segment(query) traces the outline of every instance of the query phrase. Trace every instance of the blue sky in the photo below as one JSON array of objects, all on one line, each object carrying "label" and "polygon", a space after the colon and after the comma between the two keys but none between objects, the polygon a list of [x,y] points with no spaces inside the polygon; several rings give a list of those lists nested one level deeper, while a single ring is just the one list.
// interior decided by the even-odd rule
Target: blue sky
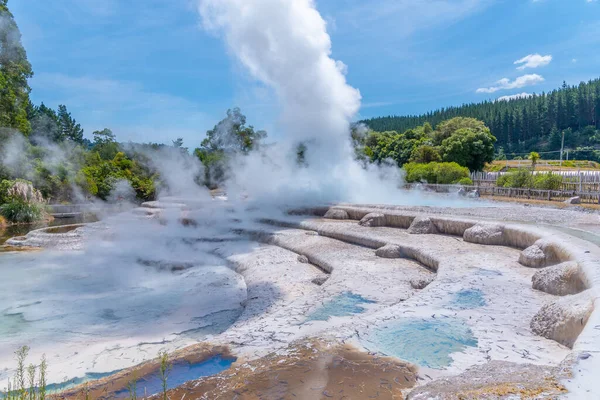
[{"label": "blue sky", "polygon": [[[167,142],[181,136],[188,147],[197,147],[207,130],[223,117],[227,108],[239,106],[254,126],[267,129],[272,137],[278,134],[270,130],[278,112],[272,94],[265,88],[248,79],[241,67],[234,62],[219,39],[201,30],[195,0],[52,0],[40,5],[40,0],[9,0],[9,6],[19,25],[35,75],[31,82],[33,101],[54,107],[65,104],[91,137],[91,131],[107,127],[113,129],[120,140]],[[327,22],[333,45],[333,57],[348,65],[348,82],[362,92],[363,104],[358,118],[394,114],[402,115],[426,112],[441,107],[523,93],[539,92],[556,88],[565,80],[570,84],[600,77],[600,0],[316,0],[317,7]]]}]

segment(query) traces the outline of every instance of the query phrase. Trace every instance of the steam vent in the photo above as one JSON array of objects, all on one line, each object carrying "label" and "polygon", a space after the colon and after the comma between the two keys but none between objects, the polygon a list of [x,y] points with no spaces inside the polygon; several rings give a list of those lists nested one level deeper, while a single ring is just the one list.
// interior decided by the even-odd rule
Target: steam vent
[{"label": "steam vent", "polygon": [[[600,354],[600,318],[596,308],[600,278],[600,254],[595,235],[575,229],[554,229],[567,217],[572,225],[586,220],[582,212],[566,211],[558,217],[550,209],[523,207],[438,208],[346,204],[286,210],[239,209],[221,200],[194,201],[168,197],[96,223],[35,231],[7,242],[11,247],[46,247],[46,252],[6,253],[23,274],[40,277],[29,284],[29,293],[14,293],[17,302],[2,314],[2,379],[12,374],[9,352],[25,338],[35,338],[32,355],[46,354],[50,363],[49,377],[64,398],[79,398],[84,389],[98,398],[129,397],[128,384],[138,378],[138,395],[159,392],[157,352],[169,351],[173,368],[169,398],[244,399],[370,399],[471,399],[556,398],[578,393]],[[1,283],[2,294],[11,292],[7,282]],[[59,386],[66,375],[72,381]],[[114,257],[102,257],[110,249]]]}]

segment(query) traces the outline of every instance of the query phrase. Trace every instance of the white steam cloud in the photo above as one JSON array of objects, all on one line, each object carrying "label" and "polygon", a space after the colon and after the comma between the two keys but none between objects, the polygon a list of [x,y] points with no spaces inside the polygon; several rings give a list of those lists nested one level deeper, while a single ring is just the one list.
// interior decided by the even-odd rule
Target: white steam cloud
[{"label": "white steam cloud", "polygon": [[[326,29],[326,23],[317,10],[313,0],[268,0],[258,1],[236,0],[201,0],[198,5],[203,25],[207,30],[223,36],[229,49],[254,77],[273,89],[279,100],[282,110],[279,128],[285,139],[269,151],[268,157],[264,154],[254,154],[235,161],[228,191],[231,195],[238,189],[256,199],[278,199],[287,203],[309,200],[318,201],[365,201],[369,199],[383,201],[392,197],[401,181],[398,170],[382,171],[375,167],[365,171],[354,159],[350,139],[350,122],[360,108],[361,93],[346,82],[347,66],[331,58],[331,41]],[[306,146],[306,167],[299,168],[294,157],[296,148],[300,143]]]}]

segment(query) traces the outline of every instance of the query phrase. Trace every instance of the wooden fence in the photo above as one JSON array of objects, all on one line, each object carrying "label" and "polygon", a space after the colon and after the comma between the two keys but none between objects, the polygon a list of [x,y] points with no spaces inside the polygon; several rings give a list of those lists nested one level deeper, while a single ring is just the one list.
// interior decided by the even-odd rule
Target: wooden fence
[{"label": "wooden fence", "polygon": [[[600,192],[600,171],[554,171],[551,173],[561,175],[563,178],[561,190],[567,192],[593,193]],[[495,187],[499,176],[506,174],[506,172],[473,172],[470,176],[475,186],[482,187]],[[548,171],[536,171],[536,174],[550,173]]]},{"label": "wooden fence", "polygon": [[551,201],[564,201],[576,196],[580,197],[581,203],[596,204],[600,204],[600,191],[556,190],[546,190],[523,188],[509,188],[492,186],[478,185],[467,186],[459,185],[427,184],[408,184],[408,188],[441,193],[458,193],[461,188],[467,191],[472,191],[477,190],[481,196],[496,196]]}]

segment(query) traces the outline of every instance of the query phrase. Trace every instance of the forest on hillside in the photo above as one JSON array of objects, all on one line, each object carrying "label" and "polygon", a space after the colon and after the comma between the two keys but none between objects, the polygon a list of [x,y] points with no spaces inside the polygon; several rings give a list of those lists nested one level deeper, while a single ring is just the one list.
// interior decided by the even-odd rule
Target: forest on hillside
[{"label": "forest on hillside", "polygon": [[371,129],[379,132],[392,131],[403,132],[428,122],[435,128],[440,122],[456,117],[469,117],[484,121],[497,139],[497,151],[508,154],[535,151],[543,153],[544,158],[558,158],[563,132],[565,133],[565,147],[573,151],[573,158],[600,160],[600,78],[571,87],[564,82],[562,87],[547,93],[535,94],[530,97],[507,100],[486,101],[481,103],[466,104],[461,106],[444,108],[421,115],[379,117],[361,121]]}]

